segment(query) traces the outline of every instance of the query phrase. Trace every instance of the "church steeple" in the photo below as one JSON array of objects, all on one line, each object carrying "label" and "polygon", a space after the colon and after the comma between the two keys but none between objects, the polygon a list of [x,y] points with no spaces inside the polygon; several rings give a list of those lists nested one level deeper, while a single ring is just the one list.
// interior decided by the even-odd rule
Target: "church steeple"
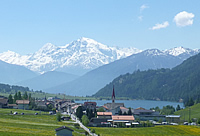
[{"label": "church steeple", "polygon": [[114,90],[114,86],[113,84],[113,88],[112,99],[112,103],[115,103],[115,94]]}]

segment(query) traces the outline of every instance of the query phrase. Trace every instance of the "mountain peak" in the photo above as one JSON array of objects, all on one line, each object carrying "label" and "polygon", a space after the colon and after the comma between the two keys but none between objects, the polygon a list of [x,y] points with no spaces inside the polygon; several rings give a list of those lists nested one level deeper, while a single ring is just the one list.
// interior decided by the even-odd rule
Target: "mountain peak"
[{"label": "mountain peak", "polygon": [[158,49],[148,49],[143,52],[146,56],[152,55],[153,56],[161,55],[164,55],[164,53]]},{"label": "mountain peak", "polygon": [[168,50],[165,50],[164,52],[174,56],[178,56],[183,53],[188,53],[192,51],[191,49],[182,47],[183,46],[172,48]]}]

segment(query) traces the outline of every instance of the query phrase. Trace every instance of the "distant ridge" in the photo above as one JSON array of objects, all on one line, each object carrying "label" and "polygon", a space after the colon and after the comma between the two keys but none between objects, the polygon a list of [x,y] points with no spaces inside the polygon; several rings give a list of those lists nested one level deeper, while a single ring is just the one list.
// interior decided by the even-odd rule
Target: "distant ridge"
[{"label": "distant ridge", "polygon": [[15,64],[9,64],[0,60],[0,83],[13,84],[15,84],[17,82],[31,78],[36,77],[37,75],[36,73],[28,69],[23,66],[13,65]]},{"label": "distant ridge", "polygon": [[200,73],[200,66],[199,68],[200,60],[200,53],[196,55],[191,57],[186,60],[181,64],[170,70],[171,69],[163,69],[143,71],[139,71],[135,72],[132,74],[126,74],[118,77],[114,79],[111,83],[107,85],[96,93],[94,96],[99,97],[103,96],[103,97],[107,96],[112,93],[112,89],[113,83],[115,86],[115,91],[119,96],[132,98],[135,99],[147,99],[175,101],[179,101],[181,99],[187,99],[191,97],[195,99],[200,98],[200,79],[199,81]]}]

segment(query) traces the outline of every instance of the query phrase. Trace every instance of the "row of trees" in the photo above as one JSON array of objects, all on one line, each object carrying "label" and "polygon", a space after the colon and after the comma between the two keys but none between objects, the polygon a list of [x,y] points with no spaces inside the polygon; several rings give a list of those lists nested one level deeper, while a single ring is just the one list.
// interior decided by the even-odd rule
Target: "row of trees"
[{"label": "row of trees", "polygon": [[168,105],[167,106],[163,106],[163,107],[161,110],[158,106],[154,108],[150,108],[150,110],[155,110],[155,111],[160,113],[162,115],[170,115],[174,114],[175,110],[176,111],[182,110],[181,109],[180,105],[177,105],[176,109],[172,106]]},{"label": "row of trees", "polygon": [[16,92],[13,98],[12,94],[10,94],[8,98],[9,102],[9,104],[13,104],[16,103],[16,100],[29,100],[27,99],[31,100],[31,93],[28,94],[25,90],[25,93],[22,95],[20,91],[18,92]]}]

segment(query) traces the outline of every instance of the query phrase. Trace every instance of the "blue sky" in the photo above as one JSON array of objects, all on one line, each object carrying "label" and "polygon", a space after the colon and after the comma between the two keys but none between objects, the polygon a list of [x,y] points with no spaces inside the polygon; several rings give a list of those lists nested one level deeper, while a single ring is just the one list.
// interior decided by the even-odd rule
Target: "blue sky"
[{"label": "blue sky", "polygon": [[9,50],[22,54],[22,55],[35,52],[48,42],[58,46],[62,46],[81,37],[88,37],[110,46],[127,47],[134,47],[142,50],[152,48],[157,48],[162,50],[180,46],[186,47],[194,49],[200,47],[200,7],[199,9],[200,1],[198,0],[170,0],[166,1],[156,0],[148,1],[150,0],[142,0],[138,1],[134,0],[73,0],[62,0],[57,1],[45,0],[2,0],[0,3],[0,53]]}]

